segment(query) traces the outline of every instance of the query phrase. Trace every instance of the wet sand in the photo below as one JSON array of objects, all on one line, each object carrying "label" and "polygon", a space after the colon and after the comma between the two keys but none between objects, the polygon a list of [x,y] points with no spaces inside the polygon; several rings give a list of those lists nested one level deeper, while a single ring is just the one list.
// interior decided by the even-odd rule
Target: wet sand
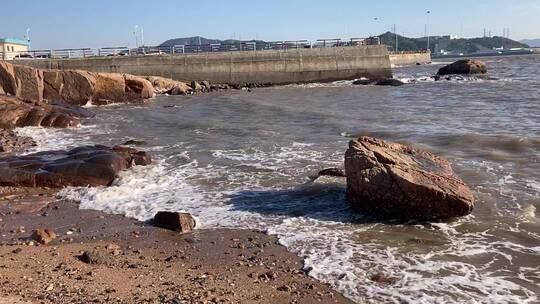
[{"label": "wet sand", "polygon": [[[277,243],[276,238],[252,230],[200,230],[187,234],[179,234],[120,216],[89,210],[79,210],[77,202],[61,201],[54,199],[54,191],[43,189],[0,188],[0,303],[235,303],[352,303],[329,287],[309,277],[302,269],[302,260]],[[38,228],[50,228],[56,232],[57,238],[48,245],[40,245],[30,239],[32,231]],[[89,264],[81,261],[80,256],[86,250],[98,255],[97,264]]]}]

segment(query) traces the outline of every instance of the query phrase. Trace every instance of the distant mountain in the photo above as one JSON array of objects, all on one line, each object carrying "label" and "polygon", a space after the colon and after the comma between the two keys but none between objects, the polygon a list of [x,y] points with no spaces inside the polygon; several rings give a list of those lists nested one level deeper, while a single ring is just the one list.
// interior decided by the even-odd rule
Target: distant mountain
[{"label": "distant mountain", "polygon": [[170,47],[176,45],[198,45],[219,44],[217,43],[226,44],[233,44],[241,42],[259,42],[264,43],[264,41],[254,40],[245,41],[245,40],[239,41],[241,40],[234,40],[230,39],[226,40],[213,39],[209,39],[199,36],[194,37],[176,38],[165,41],[159,46],[166,47]]},{"label": "distant mountain", "polygon": [[[453,39],[449,36],[430,36],[430,48],[433,53],[434,52],[441,50],[466,53],[472,53],[480,51],[490,50],[502,47],[506,49],[515,48],[528,48],[529,46],[523,43],[499,36],[465,39]],[[427,46],[427,37],[415,38],[410,38],[398,35],[398,46],[400,51],[416,51],[425,50]],[[395,33],[388,32],[379,36],[381,40],[381,43],[391,46],[395,46]]]},{"label": "distant mountain", "polygon": [[528,45],[531,47],[540,47],[540,39],[523,39],[525,40],[521,40],[520,42]]}]

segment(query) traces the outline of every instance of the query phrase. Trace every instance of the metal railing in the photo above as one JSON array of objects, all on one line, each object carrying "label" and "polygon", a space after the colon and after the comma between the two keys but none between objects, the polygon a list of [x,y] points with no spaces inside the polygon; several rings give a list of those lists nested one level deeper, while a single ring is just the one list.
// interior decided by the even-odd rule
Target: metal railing
[{"label": "metal railing", "polygon": [[309,48],[323,48],[374,45],[380,45],[379,37],[368,37],[370,38],[332,39],[321,39],[314,41],[305,40],[264,42],[256,41],[247,42],[225,43],[190,45],[156,46],[143,46],[135,48],[123,47],[86,48],[72,49],[38,50],[11,52],[0,52],[0,60],[39,59],[63,59],[76,58],[99,57],[135,56],[170,55],[221,52],[251,51],[272,50],[291,50]]}]

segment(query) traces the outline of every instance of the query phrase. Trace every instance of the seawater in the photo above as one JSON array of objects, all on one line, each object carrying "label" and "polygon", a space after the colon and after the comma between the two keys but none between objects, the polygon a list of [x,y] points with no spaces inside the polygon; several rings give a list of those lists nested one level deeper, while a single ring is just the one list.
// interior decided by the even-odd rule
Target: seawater
[{"label": "seawater", "polygon": [[[396,77],[411,83],[402,87],[353,86],[351,81],[258,89],[253,92],[231,91],[195,96],[161,96],[143,105],[122,105],[92,108],[98,116],[85,120],[83,128],[66,130],[18,129],[19,134],[32,136],[39,144],[36,150],[62,149],[87,144],[116,145],[133,138],[149,143],[141,148],[154,154],[155,164],[125,172],[108,188],[69,188],[61,192],[62,197],[81,200],[81,208],[96,209],[146,220],[159,210],[187,210],[198,217],[203,228],[222,227],[260,229],[277,236],[288,249],[304,258],[306,271],[359,303],[539,303],[540,289],[540,155],[540,56],[487,58],[490,77],[434,82],[430,78],[444,62],[418,67],[399,67],[394,70]],[[360,135],[370,135],[430,150],[449,159],[457,172],[471,187],[478,201],[472,215],[451,222],[402,224],[378,222],[351,211],[346,202],[344,180],[324,179],[314,183],[307,178],[322,168],[341,166],[348,141]],[[372,279],[378,274],[388,278],[385,283]]]}]

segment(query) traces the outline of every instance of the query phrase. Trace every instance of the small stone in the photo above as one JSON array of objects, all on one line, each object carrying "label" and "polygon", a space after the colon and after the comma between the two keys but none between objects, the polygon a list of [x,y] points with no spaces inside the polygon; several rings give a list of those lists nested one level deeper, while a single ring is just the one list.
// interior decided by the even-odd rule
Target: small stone
[{"label": "small stone", "polygon": [[32,239],[41,244],[46,245],[48,244],[56,238],[56,234],[53,230],[49,229],[38,229],[34,231],[32,235]]},{"label": "small stone", "polygon": [[110,264],[110,259],[106,256],[96,251],[84,251],[84,252],[79,258],[81,261],[88,264],[99,265],[106,264],[104,265]]},{"label": "small stone", "polygon": [[192,215],[188,213],[178,212],[158,212],[154,218],[154,225],[158,227],[176,231],[184,233],[190,232],[196,227],[196,222]]}]

